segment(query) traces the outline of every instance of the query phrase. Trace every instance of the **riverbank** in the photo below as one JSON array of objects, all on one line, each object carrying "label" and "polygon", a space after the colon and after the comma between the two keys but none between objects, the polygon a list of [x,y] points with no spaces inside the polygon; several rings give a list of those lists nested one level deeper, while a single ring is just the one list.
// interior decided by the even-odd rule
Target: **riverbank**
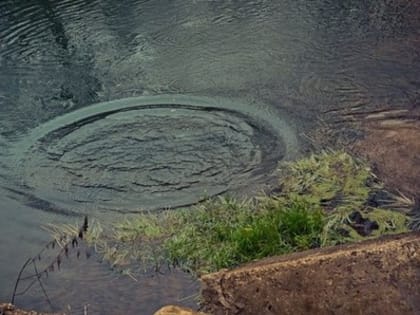
[{"label": "riverbank", "polygon": [[91,238],[96,247],[115,268],[124,268],[131,265],[140,265],[144,268],[151,265],[159,271],[160,266],[168,264],[198,275],[216,271],[222,268],[231,268],[257,259],[315,248],[360,241],[367,238],[375,238],[382,235],[403,233],[409,230],[410,219],[407,215],[413,206],[411,200],[400,197],[385,190],[382,184],[364,161],[355,158],[343,151],[324,151],[293,162],[282,163],[279,168],[279,183],[271,192],[252,196],[245,200],[226,197],[211,199],[191,209],[184,209],[154,213],[142,213],[114,225],[110,231],[102,230]]},{"label": "riverbank", "polygon": [[[342,151],[324,151],[293,162],[282,163],[279,167],[279,183],[271,191],[242,200],[228,197],[210,199],[192,209],[183,209],[135,215],[110,227],[103,227],[92,222],[84,238],[116,269],[131,275],[130,267],[135,272],[151,268],[158,272],[162,266],[180,268],[202,278],[205,285],[202,295],[205,301],[206,279],[212,275],[223,274],[220,270],[226,268],[235,270],[244,264],[254,266],[271,265],[270,261],[252,262],[272,256],[274,261],[284,261],[298,257],[316,257],[325,251],[316,248],[328,247],[327,251],[339,251],[342,245],[380,237],[384,235],[408,232],[411,221],[409,214],[414,205],[412,200],[386,191],[367,163]],[[68,226],[54,226],[55,239],[62,239],[62,233],[74,235],[78,231]],[[283,279],[283,274],[273,274],[273,278],[266,281],[267,288],[275,282],[274,278]],[[286,285],[299,285],[291,275]],[[203,302],[205,309],[213,310],[209,302]],[[363,248],[363,243],[356,243],[353,248]],[[337,269],[331,273],[340,274]],[[294,256],[293,252],[302,252]],[[255,286],[251,283],[245,286]],[[237,285],[242,286],[239,280]]]},{"label": "riverbank", "polygon": [[[223,270],[201,277],[202,285],[201,299],[202,311],[208,314],[219,315],[242,314],[323,314],[333,312],[339,312],[345,314],[417,314],[420,310],[420,266],[420,232],[413,232],[401,235],[386,236],[379,239],[369,240],[357,243],[312,250],[270,258],[248,264],[232,270]],[[47,315],[47,314],[20,310],[9,304],[0,304],[0,311],[5,315]],[[158,315],[187,315],[200,314],[187,309],[172,306],[162,308]]]},{"label": "riverbank", "polygon": [[313,250],[267,259],[230,270],[223,270],[203,277],[202,303],[204,311],[214,315],[245,314],[326,314],[332,313],[349,314],[418,314],[420,310],[420,257],[418,253],[420,249],[420,234],[416,232],[397,236],[387,236],[380,239],[365,241],[360,243]]}]

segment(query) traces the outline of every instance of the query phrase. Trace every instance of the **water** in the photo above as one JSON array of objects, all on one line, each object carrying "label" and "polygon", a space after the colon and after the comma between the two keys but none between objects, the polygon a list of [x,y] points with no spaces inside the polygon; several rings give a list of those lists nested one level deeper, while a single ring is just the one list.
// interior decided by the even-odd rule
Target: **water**
[{"label": "water", "polygon": [[[295,155],[297,150],[296,137],[284,121],[274,116],[264,116],[262,112],[255,112],[252,107],[246,108],[246,103],[233,103],[227,99],[187,97],[175,95],[161,95],[157,97],[129,98],[111,102],[95,104],[59,117],[34,129],[9,151],[13,157],[23,157],[15,164],[22,184],[31,189],[31,197],[54,203],[55,207],[90,214],[92,207],[98,207],[105,211],[138,212],[140,207],[147,210],[173,208],[192,205],[207,197],[237,190],[250,182],[267,181],[267,173],[276,167],[278,161]],[[237,111],[239,105],[242,111]]]},{"label": "water", "polygon": [[[209,196],[226,192],[237,193],[263,188],[265,183],[270,182],[278,160],[294,158],[306,149],[302,135],[315,127],[319,119],[340,121],[339,111],[371,112],[378,108],[404,109],[420,102],[420,5],[413,1],[398,0],[364,1],[263,1],[94,1],[14,1],[3,0],[0,4],[0,198],[1,205],[0,276],[2,281],[0,300],[8,300],[20,265],[43,246],[50,238],[39,226],[48,223],[76,222],[85,213],[106,223],[140,210],[189,205]],[[94,258],[70,263],[49,278],[47,286],[54,304],[81,313],[84,305],[90,304],[90,313],[110,314],[125,311],[147,315],[168,302],[195,306],[195,300],[189,296],[197,291],[197,285],[188,276],[178,272],[165,275],[137,275],[138,282],[115,273]],[[41,295],[37,290],[17,300],[19,305],[49,310]]]}]

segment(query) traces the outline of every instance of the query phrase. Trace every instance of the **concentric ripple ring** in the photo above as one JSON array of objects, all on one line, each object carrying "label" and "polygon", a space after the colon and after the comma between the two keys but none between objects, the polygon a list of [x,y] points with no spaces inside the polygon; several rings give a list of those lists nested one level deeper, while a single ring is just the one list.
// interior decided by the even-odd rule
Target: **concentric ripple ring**
[{"label": "concentric ripple ring", "polygon": [[126,212],[190,205],[210,196],[237,190],[253,182],[263,181],[264,176],[275,169],[278,161],[293,155],[296,150],[296,137],[285,121],[266,111],[248,105],[244,102],[213,98],[166,95],[162,96],[131,98],[96,104],[61,116],[36,128],[15,147],[15,155],[20,157],[17,167],[20,171],[22,187],[26,187],[37,198],[59,207],[75,210],[80,213],[87,213],[90,208]]}]

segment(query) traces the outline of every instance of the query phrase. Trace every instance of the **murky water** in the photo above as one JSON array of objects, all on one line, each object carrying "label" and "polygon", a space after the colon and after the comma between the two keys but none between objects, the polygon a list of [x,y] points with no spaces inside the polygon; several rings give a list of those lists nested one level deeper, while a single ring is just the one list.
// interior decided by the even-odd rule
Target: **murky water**
[{"label": "murky water", "polygon": [[[47,1],[4,1],[0,2],[0,200],[1,204],[0,239],[0,300],[8,300],[20,265],[39,250],[50,237],[39,226],[46,223],[73,222],[84,213],[105,222],[116,220],[125,213],[192,204],[210,195],[259,189],[270,179],[278,160],[295,158],[305,148],[301,135],[314,127],[318,119],[331,119],[330,113],[339,113],[341,109],[368,112],[378,107],[403,108],[420,103],[420,5],[415,1],[398,0],[364,1],[292,0],[272,1],[134,1]],[[84,305],[90,304],[90,313],[113,314],[125,309],[130,313],[149,314],[165,303],[195,304],[194,299],[188,298],[198,287],[185,275],[176,272],[163,276],[138,275],[138,282],[114,273],[105,264],[89,259],[68,264],[49,278],[47,285],[54,304],[81,314]],[[40,293],[34,292],[17,300],[20,305],[49,310]]]},{"label": "murky water", "polygon": [[21,180],[20,185],[30,189],[32,197],[51,203],[58,208],[89,214],[94,206],[106,211],[135,212],[141,208],[149,210],[189,206],[207,197],[227,192],[232,192],[251,182],[265,182],[271,170],[275,169],[278,161],[296,154],[297,148],[296,137],[284,121],[274,116],[265,116],[249,107],[242,103],[237,104],[225,99],[210,99],[172,95],[123,99],[113,102],[101,103],[63,115],[36,128],[10,150]]}]

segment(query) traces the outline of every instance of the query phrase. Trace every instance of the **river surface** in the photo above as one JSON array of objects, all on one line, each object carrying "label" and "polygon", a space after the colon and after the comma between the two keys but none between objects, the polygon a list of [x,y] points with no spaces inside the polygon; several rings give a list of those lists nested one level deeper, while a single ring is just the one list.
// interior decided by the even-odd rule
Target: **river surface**
[{"label": "river surface", "polygon": [[[51,238],[40,226],[50,223],[79,223],[84,215],[108,223],[140,211],[187,206],[214,195],[262,190],[272,179],[278,161],[297,157],[307,150],[303,135],[340,110],[366,112],[385,107],[404,108],[420,103],[420,4],[416,1],[401,0],[349,1],[315,0],[250,0],[121,1],[101,0],[1,0],[0,5],[0,294],[0,301],[8,301],[19,269],[28,257],[33,257]],[[55,309],[81,314],[87,306],[90,314],[149,314],[166,303],[196,306],[197,283],[181,272],[136,274],[137,281],[113,271],[94,254],[90,259],[67,259],[65,265],[45,280],[45,287]],[[18,305],[39,310],[50,310],[39,287],[15,299]]]}]

